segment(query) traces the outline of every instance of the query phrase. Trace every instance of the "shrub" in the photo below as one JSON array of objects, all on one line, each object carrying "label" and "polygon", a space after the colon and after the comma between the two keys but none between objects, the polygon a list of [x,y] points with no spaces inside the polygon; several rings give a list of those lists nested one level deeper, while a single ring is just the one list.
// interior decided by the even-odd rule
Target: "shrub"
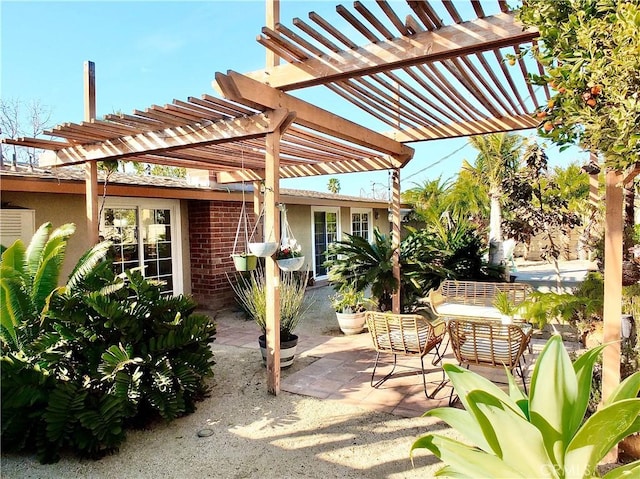
[{"label": "shrub", "polygon": [[[535,364],[529,396],[523,393],[509,373],[509,393],[505,392],[487,379],[453,364],[443,365],[465,409],[437,408],[425,413],[441,419],[464,435],[474,445],[470,445],[436,434],[429,434],[417,440],[410,451],[420,448],[428,449],[448,464],[437,474],[453,477],[533,477],[558,479],[568,477],[579,478],[598,477],[596,468],[600,460],[623,438],[640,430],[640,400],[637,396],[640,386],[640,371],[629,377],[616,388],[600,410],[584,421],[594,363],[604,346],[590,350],[572,364],[559,335],[555,335],[547,343]],[[640,460],[608,472],[605,478],[636,477],[640,472]]]},{"label": "shrub", "polygon": [[207,316],[193,313],[196,305],[192,299],[181,295],[173,297],[161,295],[158,284],[145,280],[139,271],[127,271],[125,276],[115,277],[109,263],[103,260],[110,243],[101,243],[81,257],[65,286],[56,287],[68,237],[73,233],[74,225],[65,225],[51,233],[51,224],[45,224],[38,230],[27,250],[19,239],[2,254],[2,354],[1,358],[2,428],[2,447],[6,450],[35,450],[41,463],[58,460],[60,451],[67,448],[95,457],[117,448],[125,438],[127,428],[158,416],[170,420],[195,410],[195,404],[206,392],[205,379],[212,375],[213,356],[209,343],[214,340],[215,325]]}]

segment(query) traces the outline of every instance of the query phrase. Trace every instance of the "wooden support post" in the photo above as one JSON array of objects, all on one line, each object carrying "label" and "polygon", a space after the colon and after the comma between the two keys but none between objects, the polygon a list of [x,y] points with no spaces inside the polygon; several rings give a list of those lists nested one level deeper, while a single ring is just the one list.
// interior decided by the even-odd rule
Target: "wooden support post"
[{"label": "wooden support post", "polygon": [[400,303],[400,282],[401,274],[399,261],[400,253],[399,249],[400,241],[400,225],[401,221],[400,214],[400,199],[401,195],[400,184],[400,170],[396,168],[392,170],[392,188],[391,192],[392,196],[390,203],[392,216],[392,245],[394,252],[392,259],[393,269],[393,275],[398,283],[398,290],[393,293],[392,298],[392,311],[395,313],[400,313],[401,304]]},{"label": "wooden support post", "polygon": [[[86,202],[87,238],[88,247],[91,247],[99,242],[98,194],[97,175],[97,161],[87,161],[85,164],[85,190]],[[90,121],[96,118],[95,66],[94,62],[86,61],[84,64],[84,121]]]},{"label": "wooden support post", "polygon": [[[265,286],[266,292],[266,336],[267,358],[267,389],[270,394],[278,395],[280,391],[280,282],[279,269],[273,257],[267,257],[265,271],[266,282]],[[265,241],[278,241],[280,234],[280,226],[277,220],[279,195],[280,131],[278,130],[272,133],[267,134],[266,139],[265,167],[264,221]],[[273,237],[267,238],[272,231]]]},{"label": "wooden support post", "polygon": [[[623,202],[622,175],[609,170],[606,174],[605,183],[605,203],[606,201],[604,260],[605,264],[604,275],[604,329],[603,342],[608,344],[603,353],[602,390],[602,398],[606,401],[620,381],[621,350],[620,346],[621,332],[622,269],[623,229]],[[617,446],[605,458],[606,463],[617,461]]]},{"label": "wooden support post", "polygon": [[[272,30],[275,30],[275,26],[280,20],[280,0],[266,0],[266,19],[265,26]],[[266,70],[269,71],[280,64],[280,57],[274,52],[269,49],[266,49]]]}]

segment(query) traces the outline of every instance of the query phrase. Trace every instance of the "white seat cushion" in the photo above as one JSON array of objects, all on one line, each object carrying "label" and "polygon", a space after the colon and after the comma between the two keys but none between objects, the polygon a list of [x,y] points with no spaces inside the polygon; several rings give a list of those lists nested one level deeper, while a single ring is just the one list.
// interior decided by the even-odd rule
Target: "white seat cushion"
[{"label": "white seat cushion", "polygon": [[493,319],[501,319],[501,314],[495,307],[487,306],[465,305],[450,303],[443,303],[436,308],[436,313],[441,316],[455,316],[459,317],[463,316]]}]

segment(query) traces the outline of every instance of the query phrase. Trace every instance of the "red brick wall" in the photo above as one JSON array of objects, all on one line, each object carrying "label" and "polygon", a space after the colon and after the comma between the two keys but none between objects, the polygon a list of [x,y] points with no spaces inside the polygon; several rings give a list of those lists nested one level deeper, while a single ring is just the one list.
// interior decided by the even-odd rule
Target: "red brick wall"
[{"label": "red brick wall", "polygon": [[[231,273],[235,271],[231,257],[241,209],[241,203],[222,201],[203,201],[191,200],[189,204],[189,235],[190,243],[192,295],[202,308],[215,310],[235,305],[234,295],[225,273]],[[243,232],[238,241],[238,253],[243,247],[245,242]]]}]

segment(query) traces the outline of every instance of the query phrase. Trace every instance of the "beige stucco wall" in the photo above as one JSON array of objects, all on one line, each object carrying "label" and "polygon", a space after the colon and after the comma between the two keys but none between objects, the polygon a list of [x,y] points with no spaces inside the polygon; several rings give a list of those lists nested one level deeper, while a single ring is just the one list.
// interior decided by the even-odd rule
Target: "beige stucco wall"
[{"label": "beige stucco wall", "polygon": [[311,207],[306,205],[286,205],[287,211],[287,218],[294,237],[301,246],[303,255],[305,256],[305,262],[302,269],[312,269],[312,258],[311,256],[313,249],[311,234]]},{"label": "beige stucco wall", "polygon": [[2,191],[1,196],[1,202],[8,202],[13,205],[35,210],[35,217],[36,229],[46,222],[51,222],[54,228],[67,223],[75,223],[77,232],[69,239],[65,262],[62,269],[61,280],[66,280],[72,269],[88,246],[86,239],[87,234],[84,197],[66,194],[8,192]]}]

